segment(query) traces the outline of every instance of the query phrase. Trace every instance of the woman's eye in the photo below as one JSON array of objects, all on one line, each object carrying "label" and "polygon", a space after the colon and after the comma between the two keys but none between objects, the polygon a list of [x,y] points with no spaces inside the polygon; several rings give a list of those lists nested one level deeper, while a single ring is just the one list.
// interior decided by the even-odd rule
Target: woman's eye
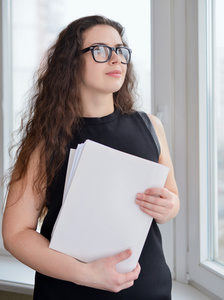
[{"label": "woman's eye", "polygon": [[118,48],[117,50],[117,54],[120,55],[120,54],[123,55],[123,51],[122,48]]},{"label": "woman's eye", "polygon": [[103,48],[98,46],[94,48],[94,51],[99,52],[103,51],[100,49]]},{"label": "woman's eye", "polygon": [[108,51],[107,52],[107,48],[102,46],[99,46],[94,49],[95,50],[97,55],[106,56]]}]

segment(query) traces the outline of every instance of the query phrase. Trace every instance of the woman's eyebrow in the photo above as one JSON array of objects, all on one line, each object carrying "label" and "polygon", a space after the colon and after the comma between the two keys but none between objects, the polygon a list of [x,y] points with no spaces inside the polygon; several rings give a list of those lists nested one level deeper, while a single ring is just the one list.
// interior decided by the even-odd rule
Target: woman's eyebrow
[{"label": "woman's eyebrow", "polygon": [[[104,45],[109,46],[107,43],[103,42],[96,42],[98,43],[94,43],[90,46],[99,45]],[[122,44],[116,44],[115,47],[124,46],[124,44],[120,43]]]}]

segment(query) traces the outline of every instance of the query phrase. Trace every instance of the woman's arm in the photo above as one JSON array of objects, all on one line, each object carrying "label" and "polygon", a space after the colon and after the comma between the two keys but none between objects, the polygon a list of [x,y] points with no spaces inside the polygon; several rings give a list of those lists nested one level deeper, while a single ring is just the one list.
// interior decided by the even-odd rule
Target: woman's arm
[{"label": "woman's arm", "polygon": [[5,247],[10,253],[23,263],[37,271],[45,275],[59,279],[73,282],[77,284],[117,292],[133,285],[133,281],[137,278],[140,271],[139,264],[134,271],[126,274],[119,274],[116,270],[116,264],[121,261],[130,257],[132,251],[128,250],[113,256],[101,259],[89,264],[82,263],[71,257],[53,250],[49,248],[49,242],[46,238],[36,231],[37,224],[39,215],[44,202],[44,196],[36,195],[33,189],[33,184],[38,163],[38,148],[33,154],[30,160],[27,173],[25,177],[12,185],[9,191],[8,197],[3,219],[3,239]]},{"label": "woman's arm", "polygon": [[161,151],[159,159],[159,163],[169,167],[169,172],[164,188],[152,188],[148,189],[143,193],[138,193],[136,200],[136,203],[140,206],[141,210],[151,216],[159,223],[164,223],[175,217],[178,213],[180,204],[179,201],[178,191],[174,175],[174,171],[172,161],[170,155],[166,137],[163,126],[160,120],[156,117],[152,115],[149,115],[151,121],[155,129],[158,138],[160,143]]}]

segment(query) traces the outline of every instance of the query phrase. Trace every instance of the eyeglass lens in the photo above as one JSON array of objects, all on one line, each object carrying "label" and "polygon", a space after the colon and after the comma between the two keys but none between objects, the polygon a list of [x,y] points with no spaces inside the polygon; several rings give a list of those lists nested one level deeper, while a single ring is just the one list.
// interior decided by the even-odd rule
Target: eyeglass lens
[{"label": "eyeglass lens", "polygon": [[[109,47],[102,45],[98,45],[100,46],[95,46],[93,50],[94,59],[99,62],[106,62],[111,55],[111,51],[112,51]],[[130,59],[130,54],[128,49],[120,47],[121,48],[117,48],[116,54],[120,56],[122,64],[123,63],[128,63]]]}]

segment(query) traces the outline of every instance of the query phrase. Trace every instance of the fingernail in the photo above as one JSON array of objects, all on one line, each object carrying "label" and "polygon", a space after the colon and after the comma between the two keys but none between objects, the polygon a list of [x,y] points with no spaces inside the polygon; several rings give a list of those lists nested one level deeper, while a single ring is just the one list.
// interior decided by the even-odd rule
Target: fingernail
[{"label": "fingernail", "polygon": [[141,200],[143,197],[144,196],[140,193],[138,193],[137,196],[137,198]]}]

